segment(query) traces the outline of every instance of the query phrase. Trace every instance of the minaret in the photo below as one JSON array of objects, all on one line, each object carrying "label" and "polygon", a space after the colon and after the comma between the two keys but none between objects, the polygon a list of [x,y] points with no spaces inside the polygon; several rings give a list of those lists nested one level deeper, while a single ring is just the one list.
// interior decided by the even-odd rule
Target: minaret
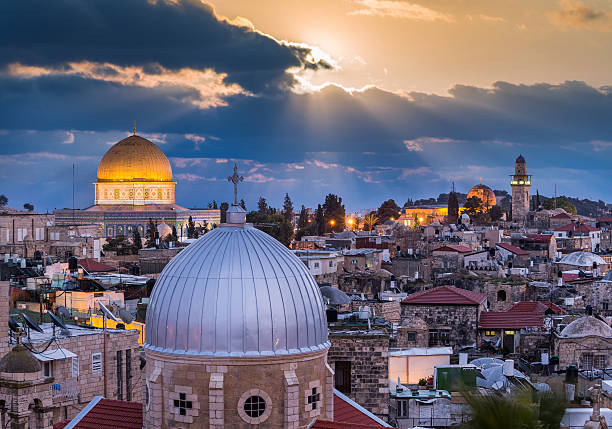
[{"label": "minaret", "polygon": [[526,163],[523,156],[520,154],[515,163],[515,174],[511,176],[512,200],[512,219],[516,221],[525,219],[529,210],[529,190],[531,183],[531,175],[526,174]]}]

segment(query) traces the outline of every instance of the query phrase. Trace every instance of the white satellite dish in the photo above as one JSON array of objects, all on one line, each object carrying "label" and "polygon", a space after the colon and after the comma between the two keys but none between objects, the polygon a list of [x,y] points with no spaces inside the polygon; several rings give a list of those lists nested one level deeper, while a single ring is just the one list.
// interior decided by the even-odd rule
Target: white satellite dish
[{"label": "white satellite dish", "polygon": [[113,314],[101,301],[97,301],[99,306],[102,311],[106,316],[108,318],[116,322],[120,322]]}]

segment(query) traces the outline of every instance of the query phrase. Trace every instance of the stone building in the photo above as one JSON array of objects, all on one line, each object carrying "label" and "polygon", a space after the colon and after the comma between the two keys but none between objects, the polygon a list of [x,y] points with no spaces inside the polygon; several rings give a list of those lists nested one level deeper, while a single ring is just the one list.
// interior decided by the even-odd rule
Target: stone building
[{"label": "stone building", "polygon": [[511,176],[512,198],[512,220],[517,221],[524,221],[529,211],[530,206],[529,191],[531,184],[531,175],[526,174],[526,165],[525,158],[521,155],[515,160],[515,173]]},{"label": "stone building", "polygon": [[478,330],[478,324],[481,313],[487,309],[487,295],[450,286],[441,286],[436,288],[413,294],[402,301],[402,322],[418,317],[425,321],[429,329],[428,346],[451,346],[455,349],[464,346],[475,344],[477,340]]},{"label": "stone building", "polygon": [[[5,409],[10,415],[11,409],[29,422],[31,428],[49,428],[56,422],[72,418],[91,400],[96,396],[104,394],[108,398],[139,402],[143,400],[142,381],[138,345],[139,332],[135,330],[108,329],[106,342],[102,330],[68,324],[68,331],[61,331],[50,323],[40,325],[43,332],[30,331],[29,338],[23,340],[23,346],[14,347],[23,355],[27,355],[20,347],[26,346],[29,354],[38,361],[41,369],[24,374],[13,373],[10,377],[2,372],[0,363],[0,404],[5,403]],[[8,282],[0,282],[0,323],[4,321],[4,326],[8,326]],[[0,344],[5,347],[16,340],[9,341],[8,330],[4,330],[0,340]],[[32,389],[16,389],[15,381],[21,379]],[[13,404],[19,404],[18,411],[13,409]],[[20,408],[25,401],[26,409]]]},{"label": "stone building", "polygon": [[367,300],[367,301],[355,300],[351,302],[350,309],[352,312],[358,311],[361,306],[369,306],[372,316],[383,318],[387,321],[393,323],[399,323],[401,320],[401,313],[400,302],[396,300],[390,301]]},{"label": "stone building", "polygon": [[446,245],[439,247],[432,251],[432,255],[434,262],[441,266],[444,269],[452,269],[456,270],[464,267],[464,256],[472,253],[473,249],[463,245]]},{"label": "stone building", "polygon": [[164,269],[156,283],[147,313],[145,343],[147,400],[145,406],[145,428],[179,427],[186,428],[250,428],[255,425],[268,428],[307,428],[315,418],[333,420],[333,370],[327,364],[329,339],[323,299],[316,283],[305,265],[283,245],[265,233],[245,223],[245,211],[235,203],[228,211],[228,222],[209,232],[176,256]]},{"label": "stone building", "polygon": [[376,326],[371,329],[351,329],[347,327],[340,326],[330,331],[330,337],[331,345],[328,356],[329,365],[334,369],[334,380],[335,388],[352,399],[383,420],[388,421],[389,407],[389,385],[388,381],[389,369],[389,332]]},{"label": "stone building", "polygon": [[398,348],[410,348],[417,347],[421,348],[428,347],[429,341],[429,328],[426,322],[421,318],[416,317],[404,319],[398,327],[396,333],[393,343],[393,347]]},{"label": "stone building", "polygon": [[593,316],[588,315],[575,320],[569,324],[559,333],[555,333],[553,340],[555,351],[559,358],[559,369],[564,369],[571,365],[577,365],[579,369],[587,370],[608,368],[612,363],[612,328],[603,321]]}]

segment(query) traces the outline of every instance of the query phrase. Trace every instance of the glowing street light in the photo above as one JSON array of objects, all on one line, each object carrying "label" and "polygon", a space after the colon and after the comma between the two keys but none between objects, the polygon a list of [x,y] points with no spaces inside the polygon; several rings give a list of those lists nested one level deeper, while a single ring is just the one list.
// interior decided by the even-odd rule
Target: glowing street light
[{"label": "glowing street light", "polygon": [[333,219],[329,221],[330,225],[333,226],[335,225],[335,220]]}]

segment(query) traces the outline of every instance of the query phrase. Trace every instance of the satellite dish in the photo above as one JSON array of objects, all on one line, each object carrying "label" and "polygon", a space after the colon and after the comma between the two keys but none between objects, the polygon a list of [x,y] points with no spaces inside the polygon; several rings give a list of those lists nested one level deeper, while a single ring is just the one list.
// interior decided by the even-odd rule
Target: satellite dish
[{"label": "satellite dish", "polygon": [[109,309],[100,301],[98,301],[98,304],[103,313],[107,316],[106,317],[116,322],[120,322],[119,321]]},{"label": "satellite dish", "polygon": [[66,307],[62,306],[58,306],[57,305],[56,310],[60,318],[64,319],[71,318],[71,315],[69,311]]},{"label": "satellite dish", "polygon": [[133,321],[133,317],[131,313],[124,309],[120,309],[119,311],[119,315],[121,319],[125,324],[129,324]]},{"label": "satellite dish", "polygon": [[14,316],[10,316],[9,319],[8,323],[10,330],[14,332],[18,332],[20,329],[20,327],[16,320],[12,317]]},{"label": "satellite dish", "polygon": [[21,315],[25,322],[28,327],[40,333],[44,333],[43,329],[36,323],[26,314],[25,313],[21,313]]},{"label": "satellite dish", "polygon": [[67,330],[67,328],[63,321],[60,320],[56,315],[51,312],[47,312],[48,316],[50,317],[53,324],[58,327],[64,330]]}]

